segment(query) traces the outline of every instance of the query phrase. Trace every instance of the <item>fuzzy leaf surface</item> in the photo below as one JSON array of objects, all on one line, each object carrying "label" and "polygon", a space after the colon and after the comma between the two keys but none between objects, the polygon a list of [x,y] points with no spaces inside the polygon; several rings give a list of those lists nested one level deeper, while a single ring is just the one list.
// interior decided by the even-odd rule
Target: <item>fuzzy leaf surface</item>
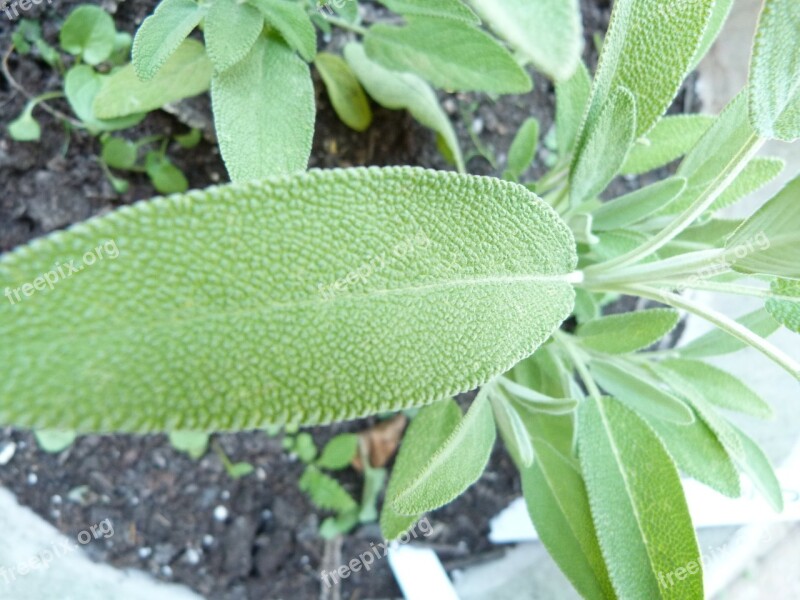
[{"label": "fuzzy leaf surface", "polygon": [[351,128],[360,132],[366,130],[372,122],[372,112],[367,98],[358,80],[349,65],[338,55],[322,52],[316,56],[314,63],[322,78],[332,104],[337,114],[342,121]]},{"label": "fuzzy leaf surface", "polygon": [[766,303],[766,309],[776,321],[780,323],[788,329],[796,333],[800,333],[800,281],[787,279],[777,279],[771,283],[771,291],[775,296],[768,299]]},{"label": "fuzzy leaf surface", "polygon": [[272,423],[322,423],[422,405],[477,387],[532,353],[571,312],[574,294],[566,275],[576,267],[574,240],[555,212],[524,187],[491,179],[409,168],[330,170],[215,188],[129,206],[6,254],[0,260],[0,290],[17,288],[52,270],[55,263],[81,265],[83,254],[112,241],[118,258],[102,260],[13,305],[4,298],[0,314],[0,361],[5,367],[0,386],[0,421],[81,430],[252,429]]},{"label": "fuzzy leaf surface", "polygon": [[264,20],[262,13],[251,5],[242,3],[237,0],[215,0],[209,7],[207,17],[204,21],[204,36],[208,55],[217,71],[222,72],[230,68],[250,54],[254,44],[261,34],[263,28]]},{"label": "fuzzy leaf surface", "polygon": [[697,114],[668,115],[659,120],[645,137],[633,146],[621,170],[622,174],[640,174],[661,167],[686,154],[707,130],[715,120],[713,116]]},{"label": "fuzzy leaf surface", "polygon": [[646,348],[661,339],[675,327],[679,320],[679,313],[672,309],[648,309],[632,312],[606,316],[580,325],[576,333],[582,345],[609,354],[625,354]]},{"label": "fuzzy leaf surface", "polygon": [[295,2],[284,0],[248,0],[249,4],[257,8],[263,15],[267,23],[278,31],[290,47],[297,51],[306,61],[312,61],[316,52],[316,31],[307,13],[303,7]]}]

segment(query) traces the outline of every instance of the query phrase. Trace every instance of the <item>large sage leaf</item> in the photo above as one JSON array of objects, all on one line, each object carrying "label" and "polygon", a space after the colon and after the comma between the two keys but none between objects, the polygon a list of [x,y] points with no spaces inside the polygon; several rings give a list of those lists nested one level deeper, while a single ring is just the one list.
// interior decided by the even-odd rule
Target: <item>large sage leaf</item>
[{"label": "large sage leaf", "polygon": [[143,80],[152,79],[169,58],[204,17],[207,10],[194,0],[162,0],[153,14],[144,20],[135,35],[132,51],[132,62],[139,78]]},{"label": "large sage leaf", "polygon": [[257,40],[249,54],[229,70],[213,75],[211,88],[215,125],[223,158],[232,180],[257,179],[273,175],[306,170],[311,150],[316,109],[313,86],[308,65],[278,38],[262,36]]},{"label": "large sage leaf", "polygon": [[788,329],[796,333],[800,333],[800,280],[794,279],[777,279],[771,283],[771,291],[773,296],[767,299],[765,307],[775,320],[782,324]]},{"label": "large sage leaf", "polygon": [[408,25],[401,27],[380,24],[370,27],[364,39],[364,45],[368,56],[393,71],[416,73],[439,88],[462,91],[481,91],[506,94],[527,92],[532,88],[532,83],[527,73],[520,67],[507,49],[478,28],[454,20],[439,19],[409,18]]},{"label": "large sage leaf", "polygon": [[[703,600],[702,566],[696,537],[676,467],[655,433],[636,415],[613,399],[603,398],[582,403],[579,416],[578,441],[581,466],[591,505],[593,519],[612,583],[620,598]],[[689,575],[681,580],[663,581],[665,575],[673,573],[678,567],[689,571]]]},{"label": "large sage leaf", "polygon": [[795,0],[765,0],[756,36],[750,70],[750,114],[753,125],[763,137],[792,141],[800,137],[800,4]]},{"label": "large sage leaf", "polygon": [[562,81],[569,79],[578,67],[583,46],[583,40],[580,8],[578,0],[538,0],[533,2],[526,0],[469,0],[484,22],[500,37],[505,40],[524,58],[530,61],[540,70],[555,80]]},{"label": "large sage leaf", "polygon": [[[479,386],[532,353],[571,312],[574,294],[566,276],[576,265],[572,235],[553,210],[521,186],[491,179],[407,168],[320,171],[250,183],[235,184],[134,205],[0,257],[0,290],[22,289],[19,302],[4,298],[0,310],[0,365],[0,421],[20,425],[84,430],[247,429],[278,422],[323,423],[424,404]],[[25,285],[51,275],[58,262],[66,275],[102,244],[105,258],[68,277],[59,277],[52,290]]]},{"label": "large sage leaf", "polygon": [[459,0],[379,0],[380,3],[384,5],[392,11],[405,16],[420,16],[452,19],[467,23],[476,24],[480,21],[471,10]]},{"label": "large sage leaf", "polygon": [[440,105],[435,93],[428,83],[421,78],[411,73],[402,73],[391,71],[367,57],[362,44],[350,43],[344,49],[345,58],[368,93],[377,102],[388,109],[406,109],[421,123],[437,132],[441,137],[452,154],[457,167],[461,171],[465,171],[465,164],[456,133],[449,118]]},{"label": "large sage leaf", "polygon": [[156,76],[146,82],[141,82],[131,64],[116,70],[106,78],[93,104],[95,114],[102,119],[116,118],[158,109],[168,103],[200,94],[208,90],[211,80],[213,68],[201,43],[194,40],[185,40],[163,65]]},{"label": "large sage leaf", "polygon": [[444,506],[456,498],[477,480],[483,472],[490,457],[496,437],[496,428],[487,388],[482,388],[465,416],[459,422],[442,445],[408,484],[406,488],[399,491],[392,503],[392,508],[400,514],[407,515],[417,515]]}]

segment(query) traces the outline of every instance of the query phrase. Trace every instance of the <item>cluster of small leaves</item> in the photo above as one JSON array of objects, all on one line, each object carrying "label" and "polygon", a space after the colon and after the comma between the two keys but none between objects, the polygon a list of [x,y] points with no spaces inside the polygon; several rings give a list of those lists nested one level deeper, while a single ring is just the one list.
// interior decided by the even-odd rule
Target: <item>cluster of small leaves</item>
[{"label": "cluster of small leaves", "polygon": [[[329,170],[243,182],[133,206],[0,257],[0,289],[10,290],[103,239],[119,239],[122,257],[0,311],[0,360],[8,374],[0,383],[1,419],[14,424],[84,429],[259,428],[271,423],[324,423],[423,405],[403,440],[386,494],[380,523],[388,539],[402,535],[421,515],[453,500],[481,476],[499,434],[521,474],[528,510],[544,544],[580,594],[587,598],[704,598],[698,545],[681,484],[681,472],[733,498],[741,493],[740,474],[746,474],[776,511],[783,507],[780,487],[767,457],[728,415],[769,418],[771,407],[740,379],[704,360],[752,346],[798,379],[800,364],[765,339],[782,325],[797,333],[799,317],[800,178],[796,178],[746,220],[726,220],[718,213],[771,180],[783,166],[777,159],[753,157],[766,140],[800,138],[799,8],[786,0],[766,0],[756,39],[748,85],[719,116],[663,116],[685,78],[718,33],[731,3],[708,0],[670,4],[617,0],[596,74],[580,64],[556,85],[556,132],[544,135],[557,154],[549,172],[534,182],[523,179],[542,132],[527,120],[514,141],[504,175],[511,181],[409,168]],[[264,174],[252,162],[231,160],[231,147],[244,127],[234,114],[287,104],[285,116],[304,110],[307,70],[298,36],[291,37],[259,2],[238,4],[229,11],[184,0],[165,1],[140,31],[139,75],[154,77],[192,30],[213,10],[205,31],[221,143],[229,168],[246,179]],[[433,22],[448,40],[492,39],[475,27],[475,14],[458,1],[385,0],[386,6],[406,16],[407,26],[374,25],[345,48],[344,59],[370,94],[406,107],[431,126],[445,122],[433,107],[407,104],[410,92],[430,99],[439,77],[470,89],[483,65],[500,91],[522,86],[517,71],[504,72],[496,49],[474,58],[470,68],[453,61],[452,46],[432,55]],[[300,434],[291,447],[309,465],[300,483],[319,507],[337,512],[327,532],[344,531],[361,518],[362,507],[322,470],[339,464],[337,449],[318,456],[312,441]],[[766,306],[735,321],[679,293],[687,288],[760,297]],[[509,2],[496,10],[476,0],[474,9],[513,46],[531,3]],[[298,157],[297,131],[266,136],[256,127],[252,149],[283,169]],[[646,173],[680,159],[674,176],[606,201],[601,198],[619,173]],[[713,332],[677,348],[663,347],[683,310],[715,325]],[[610,316],[605,308],[623,294],[658,301],[668,307]],[[397,252],[399,242],[423,231],[425,252]],[[263,87],[272,72],[285,78],[280,101]],[[208,239],[215,239],[214,269],[196,270],[197,256],[208,256]],[[466,414],[450,397],[481,386]],[[658,575],[695,564],[690,576],[665,585]],[[254,9],[275,28],[247,28]],[[62,294],[73,300],[76,318],[64,321]],[[547,59],[518,47],[517,51],[544,66]],[[369,82],[359,75],[359,64],[375,75]],[[237,98],[238,109],[232,108],[219,98]],[[236,39],[219,33],[238,27]],[[575,327],[559,329],[571,314]]]},{"label": "cluster of small leaves", "polygon": [[[132,43],[131,34],[117,31],[111,17],[101,8],[91,5],[80,5],[72,11],[61,28],[59,39],[61,51],[74,57],[72,66],[65,70],[63,56],[43,39],[40,23],[30,20],[21,20],[12,37],[16,51],[23,56],[36,51],[39,57],[63,75],[63,92],[49,92],[29,100],[21,114],[7,126],[10,136],[17,141],[35,142],[41,140],[41,127],[34,117],[34,111],[41,103],[64,96],[77,119],[73,125],[101,137],[102,145],[101,161],[106,175],[117,193],[125,193],[129,183],[109,170],[146,173],[156,190],[161,193],[178,193],[188,190],[187,177],[167,158],[167,140],[164,136],[150,137],[135,142],[111,136],[110,132],[127,129],[138,125],[149,111],[159,108],[171,101],[194,95],[206,89],[210,73],[204,77],[200,56],[204,59],[202,45],[196,42],[181,49],[176,58],[187,71],[165,69],[167,78],[158,87],[135,90],[138,79],[129,77],[133,68],[127,64]],[[193,148],[199,141],[199,131],[176,136],[176,141],[185,148]],[[127,103],[132,109],[124,114],[107,116],[105,106]],[[149,151],[140,159],[139,148],[162,142],[160,148]]]}]

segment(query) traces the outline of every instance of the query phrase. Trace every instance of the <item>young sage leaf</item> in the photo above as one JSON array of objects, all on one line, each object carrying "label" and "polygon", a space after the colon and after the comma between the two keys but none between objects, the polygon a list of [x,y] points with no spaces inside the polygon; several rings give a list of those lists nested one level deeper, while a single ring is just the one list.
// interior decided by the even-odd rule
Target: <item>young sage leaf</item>
[{"label": "young sage leaf", "polygon": [[252,54],[253,47],[262,32],[264,21],[262,13],[254,7],[237,0],[214,0],[209,7],[207,16],[204,20],[204,36],[208,55],[218,72],[223,72],[237,64],[247,56]]},{"label": "young sage leaf", "polygon": [[248,0],[249,4],[257,8],[262,14],[267,23],[278,31],[289,46],[298,52],[306,61],[311,62],[315,58],[317,41],[315,29],[305,9],[299,4],[282,0]]},{"label": "young sage leaf", "polygon": [[507,178],[514,180],[518,179],[528,168],[532,163],[534,159],[538,143],[539,127],[539,122],[534,118],[529,118],[522,125],[516,135],[509,150],[508,159],[508,164],[506,172]]},{"label": "young sage leaf", "polygon": [[[741,350],[748,347],[744,342],[731,336],[725,332],[715,328],[703,335],[678,349],[680,356],[687,358],[703,358],[728,354]],[[761,337],[767,338],[779,328],[780,324],[764,309],[760,308],[739,318],[737,322]]]},{"label": "young sage leaf", "polygon": [[634,144],[621,169],[621,173],[633,175],[644,173],[662,167],[686,154],[697,142],[713,123],[716,118],[710,115],[694,114],[684,114],[680,115],[668,115],[659,120],[651,130]]},{"label": "young sage leaf", "polygon": [[557,109],[556,114],[556,136],[558,152],[560,157],[567,157],[574,150],[584,117],[591,91],[591,77],[584,63],[580,62],[572,76],[564,81],[556,81],[555,85]]},{"label": "young sage leaf", "polygon": [[625,354],[645,348],[656,342],[672,331],[679,321],[679,312],[672,309],[661,309],[657,308],[606,316],[583,324],[579,326],[576,333],[580,342],[583,346],[609,354]]},{"label": "young sage leaf", "polygon": [[348,64],[340,57],[331,53],[321,52],[314,58],[314,63],[326,87],[331,103],[340,119],[351,128],[360,132],[365,131],[370,125],[372,121],[372,112],[366,96],[356,76]]},{"label": "young sage leaf", "polygon": [[311,151],[316,107],[313,86],[308,65],[278,38],[261,36],[256,42],[248,55],[227,71],[215,74],[212,79],[211,92],[216,129],[223,158],[232,181],[240,181],[302,171],[306,169]]},{"label": "young sage leaf", "polygon": [[594,229],[598,231],[605,231],[623,228],[638,222],[658,211],[665,208],[683,192],[687,183],[686,179],[678,176],[665,179],[604,203],[592,212]]},{"label": "young sage leaf", "polygon": [[460,0],[379,0],[379,2],[394,12],[406,16],[412,16],[433,17],[454,20],[476,25],[480,22],[475,13]]}]

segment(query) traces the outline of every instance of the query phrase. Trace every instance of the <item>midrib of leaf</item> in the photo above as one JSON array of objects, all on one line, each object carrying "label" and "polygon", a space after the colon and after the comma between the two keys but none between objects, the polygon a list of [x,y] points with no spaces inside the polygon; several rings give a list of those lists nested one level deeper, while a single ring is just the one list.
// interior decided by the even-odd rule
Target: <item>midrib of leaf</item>
[{"label": "midrib of leaf", "polygon": [[647,538],[641,524],[641,519],[636,505],[632,500],[631,488],[626,474],[623,468],[621,468],[622,462],[618,448],[614,437],[609,426],[602,404],[598,399],[586,400],[593,401],[596,403],[612,452],[614,456],[616,465],[623,481],[627,493],[628,503],[631,508],[631,512],[634,516],[650,565],[652,574],[655,574],[655,566],[650,552],[650,548],[647,542]]},{"label": "midrib of leaf", "polygon": [[[327,300],[304,300],[288,302],[271,302],[258,307],[232,311],[211,311],[207,313],[199,313],[191,317],[181,319],[169,318],[142,324],[138,322],[130,328],[122,327],[110,332],[108,326],[97,325],[76,331],[64,330],[67,334],[78,335],[82,338],[91,337],[101,337],[122,331],[155,331],[197,322],[205,322],[214,318],[227,319],[227,318],[262,314],[274,310],[300,308],[318,305],[327,306],[341,302],[356,300],[361,301],[383,296],[400,295],[404,294],[422,296],[425,292],[453,288],[465,288],[481,285],[508,285],[537,282],[548,283],[560,282],[569,283],[569,275],[537,275],[506,276],[493,276],[456,279],[422,285],[372,290],[368,293],[350,293]],[[46,343],[52,343],[52,330],[49,330]]]}]

